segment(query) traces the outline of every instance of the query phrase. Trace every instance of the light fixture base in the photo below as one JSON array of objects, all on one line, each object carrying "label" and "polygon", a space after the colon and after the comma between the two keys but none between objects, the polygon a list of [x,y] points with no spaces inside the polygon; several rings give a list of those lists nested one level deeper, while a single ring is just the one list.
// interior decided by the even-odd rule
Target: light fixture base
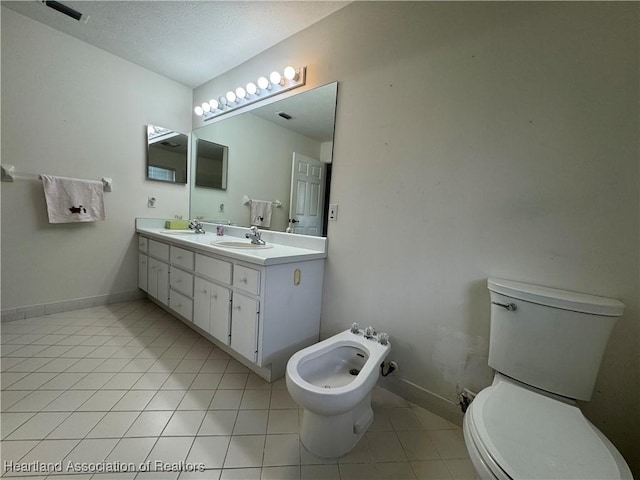
[{"label": "light fixture base", "polygon": [[[276,84],[270,83],[269,88],[262,88],[254,94],[248,94],[241,99],[239,95],[233,102],[228,102],[225,104],[221,101],[217,109],[212,109],[209,111],[203,111],[202,115],[204,122],[246,106],[266,99],[302,86],[306,84],[306,66],[302,66],[295,70],[295,76],[291,79],[281,76],[280,82]],[[235,97],[235,89],[228,93],[233,93]],[[221,99],[225,97],[224,94]],[[242,90],[247,93],[243,88]]]}]

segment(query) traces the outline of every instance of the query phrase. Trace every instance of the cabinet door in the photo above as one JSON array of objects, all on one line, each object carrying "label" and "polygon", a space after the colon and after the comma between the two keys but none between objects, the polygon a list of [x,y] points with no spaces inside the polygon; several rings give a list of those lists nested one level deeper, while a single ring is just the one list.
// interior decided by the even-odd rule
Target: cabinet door
[{"label": "cabinet door", "polygon": [[168,264],[152,258],[148,258],[148,274],[147,293],[162,303],[166,305],[168,304],[169,294],[169,275]]},{"label": "cabinet door", "polygon": [[157,298],[158,290],[158,264],[161,263],[157,260],[149,257],[147,261],[148,267],[147,292],[150,295],[155,298]]},{"label": "cabinet door", "polygon": [[234,292],[232,304],[232,313],[231,348],[246,358],[253,362],[257,362],[258,319],[259,313],[259,302],[256,300],[242,294]]},{"label": "cabinet door", "polygon": [[195,278],[194,305],[194,323],[228,346],[230,342],[230,308],[231,290],[200,278]]},{"label": "cabinet door", "polygon": [[193,320],[196,325],[210,334],[210,324],[211,306],[210,295],[211,297],[210,283],[200,278],[196,278],[194,288],[194,316]]},{"label": "cabinet door", "polygon": [[168,305],[169,301],[169,264],[162,262],[158,262],[158,268],[157,272],[158,276],[157,285],[157,298],[162,304]]},{"label": "cabinet door", "polygon": [[210,284],[211,290],[211,311],[210,334],[228,346],[230,343],[231,335],[230,324],[231,290],[227,288],[214,284]]},{"label": "cabinet door", "polygon": [[148,256],[139,252],[138,282],[138,287],[147,293],[148,290]]}]

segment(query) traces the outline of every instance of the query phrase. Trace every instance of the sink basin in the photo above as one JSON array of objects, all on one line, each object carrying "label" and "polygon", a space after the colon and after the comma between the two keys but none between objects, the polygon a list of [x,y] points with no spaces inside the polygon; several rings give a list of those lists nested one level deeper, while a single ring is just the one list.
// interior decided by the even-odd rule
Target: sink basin
[{"label": "sink basin", "polygon": [[270,248],[273,246],[270,244],[259,245],[257,244],[253,244],[249,241],[219,241],[210,243],[214,246],[229,248],[240,249],[261,249]]},{"label": "sink basin", "polygon": [[159,233],[166,234],[180,235],[187,234],[194,234],[196,230],[177,230],[173,229],[175,230],[163,230]]}]

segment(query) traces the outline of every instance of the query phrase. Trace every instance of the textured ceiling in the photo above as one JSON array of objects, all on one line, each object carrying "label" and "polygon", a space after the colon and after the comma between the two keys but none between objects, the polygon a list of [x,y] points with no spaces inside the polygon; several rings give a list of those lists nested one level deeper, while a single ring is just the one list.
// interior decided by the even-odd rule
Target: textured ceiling
[{"label": "textured ceiling", "polygon": [[66,1],[61,2],[89,17],[87,23],[77,21],[49,8],[37,0],[23,1],[2,1],[2,5],[44,24],[190,87],[195,87],[229,70],[345,6],[349,2],[333,1]]}]

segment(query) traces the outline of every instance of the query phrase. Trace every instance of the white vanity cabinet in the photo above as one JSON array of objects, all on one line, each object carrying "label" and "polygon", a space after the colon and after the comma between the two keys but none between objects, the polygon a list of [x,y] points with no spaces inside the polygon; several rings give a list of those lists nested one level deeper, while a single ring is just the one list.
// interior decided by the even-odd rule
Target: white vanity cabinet
[{"label": "white vanity cabinet", "polygon": [[140,244],[142,248],[146,247],[148,256],[147,265],[147,293],[164,305],[169,305],[169,245],[155,240],[142,238]]},{"label": "white vanity cabinet", "polygon": [[138,286],[142,291],[148,292],[148,257],[146,254],[139,252],[138,257],[138,263],[139,261],[138,270]]},{"label": "white vanity cabinet", "polygon": [[307,260],[305,255],[299,255],[294,259],[287,258],[272,264],[253,263],[236,254],[225,255],[225,251],[168,239],[166,243],[150,238],[140,237],[147,240],[147,252],[139,251],[140,265],[139,279],[144,276],[143,256],[147,256],[147,288],[140,287],[151,297],[216,343],[223,349],[267,380],[272,381],[283,375],[290,356],[298,350],[318,341],[324,264],[324,259],[313,255]]},{"label": "white vanity cabinet", "polygon": [[194,265],[194,253],[190,251],[171,245],[169,250],[170,264],[169,283],[170,287],[169,298],[169,307],[176,312],[189,321],[193,321],[194,274],[192,273]]},{"label": "white vanity cabinet", "polygon": [[148,270],[147,293],[164,305],[169,305],[169,266],[167,263],[151,257],[148,257]]},{"label": "white vanity cabinet", "polygon": [[148,239],[143,237],[139,237],[138,254],[138,287],[142,290],[146,292],[148,291],[148,258],[147,254],[148,248]]},{"label": "white vanity cabinet", "polygon": [[258,334],[260,309],[259,308],[259,301],[235,291],[233,297],[232,308],[231,348],[246,358],[257,363],[260,351]]},{"label": "white vanity cabinet", "polygon": [[215,338],[226,345],[229,345],[231,341],[231,290],[227,288],[210,281],[198,277],[195,279],[194,306],[194,324],[210,334]]}]

